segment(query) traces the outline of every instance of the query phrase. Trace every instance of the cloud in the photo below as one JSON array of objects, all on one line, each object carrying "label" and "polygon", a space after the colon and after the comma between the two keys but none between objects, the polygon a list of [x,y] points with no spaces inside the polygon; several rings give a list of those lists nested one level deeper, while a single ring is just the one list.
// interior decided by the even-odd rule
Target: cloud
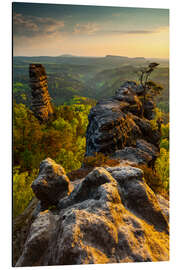
[{"label": "cloud", "polygon": [[135,30],[131,31],[128,31],[124,33],[131,34],[151,34],[156,32],[157,31],[149,30]]},{"label": "cloud", "polygon": [[128,34],[129,36],[129,34],[134,35],[139,34],[137,35],[141,34],[143,35],[146,34],[151,34],[157,32],[153,30],[129,30],[131,31],[125,30],[113,30],[111,31],[105,31],[101,33],[104,34],[111,34],[120,35],[124,35]]},{"label": "cloud", "polygon": [[91,35],[99,31],[100,30],[99,26],[95,23],[88,23],[86,24],[76,24],[74,28],[74,33],[77,34],[84,34]]},{"label": "cloud", "polygon": [[63,21],[59,21],[52,18],[46,18],[34,16],[23,16],[22,14],[18,13],[14,13],[13,20],[13,31],[15,36],[20,36],[31,37],[39,35],[43,35],[47,34],[56,33],[60,31],[61,31],[64,26],[64,22]]},{"label": "cloud", "polygon": [[100,35],[104,36],[111,35],[146,35],[155,34],[159,33],[163,31],[167,31],[167,27],[161,27],[153,29],[147,30],[147,29],[123,30],[103,30],[98,24],[94,23],[88,23],[86,24],[77,24],[75,25],[73,33],[76,34],[96,35]]},{"label": "cloud", "polygon": [[103,36],[110,35],[118,35],[116,36],[121,35],[144,35],[157,34],[163,31],[164,31],[164,32],[168,30],[168,28],[166,27],[160,27],[158,28],[149,30],[141,29],[143,30],[136,29],[138,30],[106,30],[98,32],[96,33],[99,35],[105,35]]}]

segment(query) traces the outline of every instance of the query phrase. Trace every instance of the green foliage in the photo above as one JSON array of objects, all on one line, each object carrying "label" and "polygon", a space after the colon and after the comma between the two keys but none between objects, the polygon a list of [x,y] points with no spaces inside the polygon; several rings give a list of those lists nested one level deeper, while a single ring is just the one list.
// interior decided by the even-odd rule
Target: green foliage
[{"label": "green foliage", "polygon": [[88,115],[91,108],[86,98],[82,98],[82,101],[88,104],[81,104],[81,103],[69,105],[62,105],[55,108],[55,116],[51,121],[45,124],[41,125],[30,110],[23,104],[18,104],[14,103],[13,118],[13,164],[14,166],[13,189],[14,207],[13,205],[14,216],[16,216],[24,210],[33,195],[30,186],[31,183],[34,179],[35,173],[39,167],[40,162],[47,157],[50,157],[63,166],[67,172],[80,168],[84,158],[86,142],[85,135],[88,123]]},{"label": "green foliage", "polygon": [[[142,116],[144,116],[144,107],[146,99],[155,99],[155,97],[161,93],[164,87],[151,80],[150,79],[151,74],[153,73],[157,66],[159,66],[159,63],[154,62],[152,63],[151,63],[147,66],[140,69],[138,72],[139,85],[142,90],[141,98],[142,104]],[[153,129],[155,130],[158,129],[158,124],[156,127],[156,121],[154,120],[152,120],[151,124]]]},{"label": "green foliage", "polygon": [[162,187],[167,191],[169,191],[169,150],[168,152],[165,148],[161,148],[160,151],[160,155],[156,161],[155,166],[155,170],[161,180],[162,184]]},{"label": "green foliage", "polygon": [[148,81],[147,84],[148,89],[149,87],[149,91],[148,91],[151,96],[155,96],[160,94],[163,89],[163,87],[159,84],[158,84],[153,81]]},{"label": "green foliage", "polygon": [[67,102],[65,102],[66,105],[81,104],[89,105],[94,106],[96,105],[96,100],[90,98],[78,96],[76,95],[74,96],[73,97],[73,98]]},{"label": "green foliage", "polygon": [[138,168],[142,169],[144,173],[144,178],[146,182],[151,188],[154,192],[158,192],[159,188],[160,190],[162,189],[161,185],[162,185],[160,177],[156,174],[156,171],[146,165],[139,165]]},{"label": "green foliage", "polygon": [[154,110],[154,119],[150,120],[150,123],[153,130],[157,130],[159,128],[158,125],[158,121],[160,124],[163,120],[163,117],[164,113],[156,107]]},{"label": "green foliage", "polygon": [[60,164],[65,168],[66,172],[70,172],[71,170],[75,170],[79,168],[80,168],[81,164],[81,162],[82,158],[78,159],[78,155],[75,155],[77,154],[73,152],[69,150],[69,151],[63,148],[62,148],[59,153],[55,160],[56,160],[56,162]]},{"label": "green foliage", "polygon": [[19,168],[18,167],[14,167],[13,178],[13,216],[14,218],[18,215],[24,211],[30,201],[33,197],[33,193],[31,188],[31,184],[32,182],[35,178],[38,172],[38,170],[37,169],[33,169],[31,173],[25,172],[19,172]]},{"label": "green foliage", "polygon": [[[42,128],[39,123],[37,119],[35,118],[33,114],[24,104],[19,104],[18,106],[15,102],[13,110],[13,150],[14,164],[15,166],[19,166],[21,167],[21,171],[24,171],[29,170],[33,168],[37,168],[39,164],[37,164],[39,160],[36,160],[38,156],[42,157],[42,155],[39,155],[38,151],[39,150],[40,152],[40,145],[42,137]],[[36,156],[35,153],[38,153]]]},{"label": "green foliage", "polygon": [[23,84],[21,82],[17,82],[15,83],[14,83],[13,87],[13,91],[14,93],[21,92],[23,89]]},{"label": "green foliage", "polygon": [[161,129],[162,139],[169,139],[169,123],[165,124],[163,124],[161,125]]},{"label": "green foliage", "polygon": [[157,105],[160,110],[167,114],[169,113],[169,102],[167,101],[161,101],[156,103],[158,104]]},{"label": "green foliage", "polygon": [[[118,57],[110,58],[106,57],[97,59],[98,58],[74,57],[75,58],[67,57],[41,57],[35,59],[45,66],[48,78],[48,86],[49,92],[56,106],[63,104],[70,101],[74,95],[87,97],[99,100],[114,95],[114,91],[119,88],[122,81],[131,80],[137,80],[137,71],[143,66],[147,65],[147,59],[140,59],[122,58]],[[31,92],[29,85],[28,70],[29,64],[33,62],[35,58],[27,57],[13,57],[13,88],[17,88],[19,83],[23,84],[23,88],[18,87],[20,91],[13,95],[17,103],[23,103],[30,106]],[[165,90],[156,98],[157,104],[162,102],[166,104],[166,112],[168,111],[169,89],[169,65],[168,61],[163,61],[159,60],[160,65],[151,73],[151,79],[155,82],[162,85]],[[27,95],[27,102],[24,101],[19,97],[22,92]],[[164,111],[163,107],[158,107],[160,108]]]},{"label": "green foliage", "polygon": [[169,151],[169,140],[165,138],[166,139],[161,139],[160,146],[160,148],[163,148],[167,151]]},{"label": "green foliage", "polygon": [[55,116],[53,120],[47,124],[41,125],[30,110],[23,104],[18,104],[14,103],[13,126],[13,142],[14,166],[20,166],[21,172],[38,168],[42,159],[48,156],[63,163],[63,165],[67,171],[80,167],[85,150],[85,134],[88,123],[88,116],[91,106],[87,104],[82,104],[64,105],[55,107]]},{"label": "green foliage", "polygon": [[[158,158],[157,158],[155,162],[154,169],[149,168],[145,165],[139,166],[144,172],[144,177],[148,185],[153,189],[155,193],[161,193],[163,196],[168,197],[169,191],[169,123],[167,124],[162,124],[161,127],[161,131],[160,150],[160,154]],[[157,127],[156,121],[163,116],[162,112],[157,109],[156,110],[155,120],[151,120],[151,124],[154,123],[156,129]]]},{"label": "green foliage", "polygon": [[155,171],[158,176],[161,180],[161,184],[162,188],[166,190],[168,193],[169,189],[169,123],[167,124],[162,124],[161,127],[161,135],[162,133],[160,144],[160,154],[155,163]]}]

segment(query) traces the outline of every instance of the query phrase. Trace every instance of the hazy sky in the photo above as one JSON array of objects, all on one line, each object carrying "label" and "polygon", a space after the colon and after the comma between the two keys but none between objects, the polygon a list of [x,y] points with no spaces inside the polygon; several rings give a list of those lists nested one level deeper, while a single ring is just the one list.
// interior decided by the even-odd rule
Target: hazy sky
[{"label": "hazy sky", "polygon": [[108,54],[135,57],[141,56],[146,57],[169,58],[169,11],[166,9],[156,9],[134,8],[82,6],[74,5],[59,5],[23,3],[13,3],[13,47],[15,56],[39,56],[43,55],[50,56],[57,56],[63,54],[70,54],[82,56],[104,56]]}]

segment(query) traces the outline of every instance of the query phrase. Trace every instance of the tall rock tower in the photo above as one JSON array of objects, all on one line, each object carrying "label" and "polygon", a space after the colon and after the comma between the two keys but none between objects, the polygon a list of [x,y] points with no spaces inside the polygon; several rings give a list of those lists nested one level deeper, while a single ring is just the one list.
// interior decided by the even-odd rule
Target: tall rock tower
[{"label": "tall rock tower", "polygon": [[52,116],[53,112],[51,101],[48,90],[47,77],[45,70],[45,68],[40,64],[30,64],[29,69],[30,83],[32,98],[32,110],[37,118],[41,123],[46,121]]}]

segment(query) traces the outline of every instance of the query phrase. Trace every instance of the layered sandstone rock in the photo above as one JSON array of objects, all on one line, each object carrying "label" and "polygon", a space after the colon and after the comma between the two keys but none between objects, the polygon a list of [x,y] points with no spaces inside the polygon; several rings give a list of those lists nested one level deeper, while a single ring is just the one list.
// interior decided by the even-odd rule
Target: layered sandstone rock
[{"label": "layered sandstone rock", "polygon": [[47,76],[46,75],[45,68],[40,64],[30,64],[29,69],[30,83],[32,98],[32,110],[40,122],[45,122],[51,117],[53,113],[53,109],[51,103],[51,99],[48,92]]},{"label": "layered sandstone rock", "polygon": [[169,237],[168,214],[168,204],[166,200],[161,197],[155,195],[153,191],[148,187],[143,178],[143,173],[140,169],[129,166],[117,167],[96,168],[75,186],[73,191],[68,195],[60,199],[55,210],[46,210],[38,213],[36,218],[32,224],[22,253],[16,265],[17,266],[38,266],[78,264],[134,262],[161,261],[165,261],[169,259]]},{"label": "layered sandstone rock", "polygon": [[[142,106],[141,98],[142,90],[135,82],[131,82],[127,81],[115,92],[115,96],[111,98],[99,101],[96,106],[91,109],[89,116],[89,123],[86,136],[86,156],[91,156],[100,152],[106,155],[123,160],[127,160],[132,161],[138,164],[144,164],[153,165],[158,152],[160,137],[161,136],[160,129],[154,129],[151,122],[154,112],[154,104],[151,99],[147,100]],[[142,110],[144,114],[142,117]]]}]

